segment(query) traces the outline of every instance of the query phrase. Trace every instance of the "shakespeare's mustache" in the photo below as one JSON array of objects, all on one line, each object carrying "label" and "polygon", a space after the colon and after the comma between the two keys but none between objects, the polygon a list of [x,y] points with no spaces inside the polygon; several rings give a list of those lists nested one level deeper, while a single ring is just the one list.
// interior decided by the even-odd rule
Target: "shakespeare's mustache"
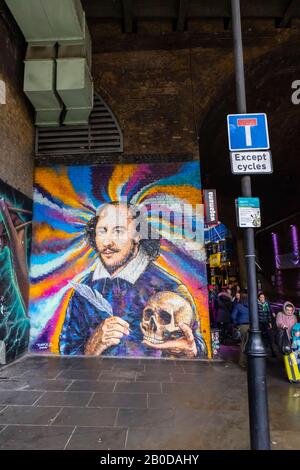
[{"label": "shakespeare's mustache", "polygon": [[107,248],[102,250],[101,249],[100,254],[109,254],[116,253],[120,252],[120,250],[116,248]]}]

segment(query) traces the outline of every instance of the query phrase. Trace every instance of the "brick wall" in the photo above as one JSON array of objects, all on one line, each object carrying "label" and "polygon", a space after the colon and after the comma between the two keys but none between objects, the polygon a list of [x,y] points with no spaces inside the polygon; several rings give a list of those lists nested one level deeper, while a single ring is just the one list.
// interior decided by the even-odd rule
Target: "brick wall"
[{"label": "brick wall", "polygon": [[0,80],[4,81],[6,90],[6,104],[0,104],[0,178],[14,188],[19,190],[28,196],[32,198],[33,156],[34,128],[33,128],[31,111],[22,91],[23,71],[24,47],[22,41],[17,32],[14,28],[8,27],[2,16],[0,16],[0,39],[1,49],[0,72]]},{"label": "brick wall", "polygon": [[187,50],[167,51],[153,51],[124,51],[117,53],[95,54],[93,60],[93,74],[95,82],[95,88],[109,104],[119,120],[124,136],[124,153],[141,153],[149,154],[160,153],[188,153],[196,157],[198,156],[198,149],[192,100],[193,93],[190,72],[190,58]]},{"label": "brick wall", "polygon": [[[128,154],[180,154],[187,153],[197,160],[199,156],[199,149],[201,128],[208,114],[217,101],[225,100],[228,92],[227,82],[232,80],[234,72],[232,33],[229,31],[217,34],[209,31],[203,34],[177,33],[130,35],[122,35],[117,31],[92,25],[91,31],[94,42],[93,71],[95,89],[111,107],[120,123],[124,136],[124,157]],[[266,29],[265,22],[262,32],[257,25],[244,31],[245,58],[246,70],[256,60],[291,40],[299,38],[299,29],[284,30]],[[200,159],[207,158],[207,155],[200,155]],[[234,94],[234,81],[231,85]]]}]

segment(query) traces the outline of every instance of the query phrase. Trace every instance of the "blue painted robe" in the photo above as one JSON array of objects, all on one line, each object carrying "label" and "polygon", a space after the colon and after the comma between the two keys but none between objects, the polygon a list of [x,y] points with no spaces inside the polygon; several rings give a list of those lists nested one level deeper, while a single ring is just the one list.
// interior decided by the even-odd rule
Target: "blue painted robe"
[{"label": "blue painted robe", "polygon": [[[143,310],[149,298],[154,294],[161,291],[172,291],[187,299],[191,304],[195,313],[195,306],[192,298],[188,290],[180,281],[158,266],[154,262],[148,261],[146,267],[138,278],[131,282],[129,276],[103,277],[97,278],[92,271],[81,282],[98,291],[111,305],[114,316],[118,316],[129,323],[130,332],[129,336],[124,336],[118,345],[107,348],[101,355],[106,356],[137,356],[165,357],[171,354],[166,351],[155,350],[142,344],[143,336],[140,326],[142,319]],[[61,355],[84,355],[85,346],[88,340],[99,324],[109,316],[106,312],[100,311],[75,290],[70,300],[67,311],[60,338],[59,346]],[[207,357],[207,349],[202,335],[197,331],[199,324],[195,320],[193,330],[199,357]]]}]

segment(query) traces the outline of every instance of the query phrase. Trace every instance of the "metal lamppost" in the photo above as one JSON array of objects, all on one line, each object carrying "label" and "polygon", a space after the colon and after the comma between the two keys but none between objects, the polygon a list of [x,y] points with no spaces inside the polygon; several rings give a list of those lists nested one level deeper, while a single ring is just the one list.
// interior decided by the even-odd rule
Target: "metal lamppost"
[{"label": "metal lamppost", "polygon": [[[249,317],[250,321],[249,338],[246,348],[246,352],[248,359],[248,390],[251,450],[270,450],[270,442],[268,408],[266,377],[266,354],[259,328],[257,300],[257,290],[255,256],[254,228],[245,228],[245,235],[244,239],[245,247],[245,258],[247,269],[247,279],[249,303]],[[237,105],[239,114],[247,114],[246,103],[245,80],[244,68],[240,5],[240,0],[231,0],[235,63],[236,89]],[[248,175],[242,177],[241,182],[242,196],[247,197],[252,197],[251,182],[251,177]]]}]

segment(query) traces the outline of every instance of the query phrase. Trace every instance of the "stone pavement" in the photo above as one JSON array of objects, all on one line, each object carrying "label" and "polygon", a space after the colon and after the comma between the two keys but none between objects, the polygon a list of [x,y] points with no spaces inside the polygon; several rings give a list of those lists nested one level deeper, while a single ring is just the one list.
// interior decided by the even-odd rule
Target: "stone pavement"
[{"label": "stone pavement", "polygon": [[[118,359],[82,357],[56,357],[27,355],[11,365],[0,369],[0,449],[85,449],[108,450],[127,449],[158,450],[249,449],[249,441],[246,372],[232,362],[178,361],[142,359]],[[268,381],[272,444],[273,449],[300,449],[300,386],[288,384],[282,365],[281,358],[268,362]]]}]

